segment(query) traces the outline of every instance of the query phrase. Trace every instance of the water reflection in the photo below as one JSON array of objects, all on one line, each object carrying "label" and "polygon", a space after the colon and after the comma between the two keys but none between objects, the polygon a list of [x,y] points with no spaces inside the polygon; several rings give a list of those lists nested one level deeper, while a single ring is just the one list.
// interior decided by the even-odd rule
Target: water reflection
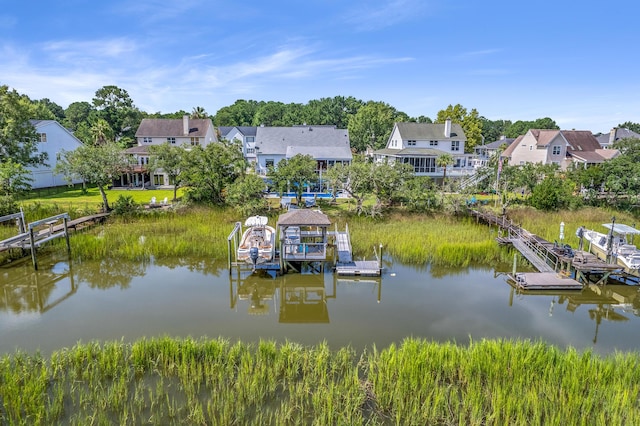
[{"label": "water reflection", "polygon": [[294,323],[298,324],[325,323],[330,323],[328,299],[337,299],[337,287],[352,284],[363,283],[374,284],[377,288],[377,302],[381,302],[382,288],[382,277],[339,277],[331,274],[332,279],[328,283],[324,273],[314,273],[288,274],[274,279],[267,274],[234,271],[229,277],[230,309],[236,309],[241,304],[247,304],[246,312],[250,315],[266,315],[272,313],[278,316],[278,323]]},{"label": "water reflection", "polygon": [[[18,314],[30,312],[38,312],[42,314],[56,306],[76,293],[77,289],[76,281],[72,273],[70,262],[59,262],[52,265],[41,265],[39,270],[35,271],[31,263],[24,261],[0,268],[1,284],[0,289],[0,311],[6,311]],[[63,282],[58,289],[56,284]]]},{"label": "water reflection", "polygon": [[547,296],[552,296],[548,314],[550,318],[558,308],[556,305],[564,306],[567,312],[574,313],[582,306],[586,307],[589,318],[595,322],[595,330],[592,343],[597,344],[600,325],[603,321],[614,322],[628,322],[632,316],[640,317],[640,290],[639,286],[619,285],[600,285],[590,284],[581,291],[529,291],[516,288],[513,282],[509,281],[512,288],[510,294],[509,305],[513,306],[514,294],[522,297]]}]

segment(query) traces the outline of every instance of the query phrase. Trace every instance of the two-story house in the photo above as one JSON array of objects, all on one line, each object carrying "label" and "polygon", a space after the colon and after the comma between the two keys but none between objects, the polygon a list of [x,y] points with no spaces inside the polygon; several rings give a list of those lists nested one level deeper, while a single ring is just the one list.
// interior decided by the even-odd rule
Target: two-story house
[{"label": "two-story house", "polygon": [[39,153],[46,153],[48,158],[45,165],[26,168],[30,171],[31,185],[33,189],[41,188],[63,186],[70,184],[81,183],[81,180],[75,180],[68,182],[63,175],[54,173],[54,169],[59,159],[61,151],[72,151],[81,146],[82,142],[77,138],[68,130],[55,120],[30,120],[30,122],[35,128],[38,140],[38,149]]},{"label": "two-story house", "polygon": [[497,155],[509,146],[515,141],[515,138],[508,138],[503,135],[500,139],[489,143],[478,146],[474,148],[475,157],[471,159],[471,165],[475,168],[486,166],[490,158],[491,158]]},{"label": "two-story house", "polygon": [[[191,119],[187,114],[181,119],[143,119],[136,132],[137,145],[124,151],[133,157],[134,163],[130,175],[123,175],[119,183],[123,186],[156,186],[171,185],[168,175],[160,170],[148,171],[149,157],[149,146],[167,143],[189,150],[194,146],[204,146],[218,141],[211,119]],[[145,177],[151,173],[149,180]]]},{"label": "two-story house", "polygon": [[256,131],[255,147],[256,157],[256,172],[265,177],[270,167],[276,167],[281,160],[291,158],[298,154],[309,155],[315,159],[317,163],[316,170],[319,177],[319,186],[318,190],[322,190],[322,173],[337,163],[348,164],[352,161],[352,153],[347,129],[340,129],[330,125],[301,125],[289,127],[258,127]]},{"label": "two-story house", "polygon": [[453,159],[453,166],[447,169],[446,176],[455,178],[473,173],[473,169],[470,165],[470,155],[464,153],[466,138],[462,127],[458,124],[446,119],[445,123],[423,123],[407,122],[395,123],[385,148],[373,152],[374,161],[397,161],[412,165],[416,176],[429,176],[435,178],[441,177],[443,173],[442,168],[437,166],[437,158],[445,153],[451,155]]},{"label": "two-story house", "polygon": [[508,160],[508,165],[522,165],[526,163],[556,164],[564,171],[573,162],[586,166],[601,163],[620,154],[617,150],[603,149],[590,131],[562,130],[547,130],[531,129],[524,135],[519,136],[509,147],[502,152],[501,158]]},{"label": "two-story house", "polygon": [[616,141],[623,139],[633,138],[640,139],[640,134],[625,128],[612,128],[609,133],[599,134],[594,135],[603,149],[610,149]]},{"label": "two-story house", "polygon": [[241,142],[243,155],[248,162],[254,166],[257,162],[257,158],[255,148],[255,143],[257,127],[253,126],[236,126],[232,127],[226,126],[219,126],[218,131],[220,137],[229,141],[236,140]]}]

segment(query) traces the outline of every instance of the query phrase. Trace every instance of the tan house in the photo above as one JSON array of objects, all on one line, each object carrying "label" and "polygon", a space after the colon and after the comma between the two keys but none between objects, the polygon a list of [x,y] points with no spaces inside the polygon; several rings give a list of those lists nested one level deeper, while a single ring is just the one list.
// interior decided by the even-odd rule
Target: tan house
[{"label": "tan house", "polygon": [[527,163],[556,164],[564,171],[571,163],[578,163],[585,166],[601,163],[620,154],[617,150],[602,149],[598,141],[590,131],[562,130],[547,130],[531,129],[524,135],[519,136],[513,143],[502,152],[501,158],[508,160],[508,165],[523,165]]}]

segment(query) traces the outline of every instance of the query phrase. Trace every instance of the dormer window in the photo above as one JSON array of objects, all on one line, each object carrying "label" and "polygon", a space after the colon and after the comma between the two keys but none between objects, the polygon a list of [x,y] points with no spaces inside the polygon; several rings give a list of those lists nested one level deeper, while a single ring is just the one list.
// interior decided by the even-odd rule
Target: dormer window
[{"label": "dormer window", "polygon": [[429,143],[430,146],[438,146],[438,141],[436,140],[430,140]]},{"label": "dormer window", "polygon": [[152,142],[152,138],[150,137],[144,137],[143,139],[143,143],[146,144],[151,144]]},{"label": "dormer window", "polygon": [[553,146],[552,151],[552,155],[560,155],[561,153],[561,146]]},{"label": "dormer window", "polygon": [[416,141],[414,140],[408,140],[407,142],[408,146],[416,146]]},{"label": "dormer window", "polygon": [[167,143],[174,145],[175,145],[176,141],[176,138],[174,137],[168,137],[167,139]]}]

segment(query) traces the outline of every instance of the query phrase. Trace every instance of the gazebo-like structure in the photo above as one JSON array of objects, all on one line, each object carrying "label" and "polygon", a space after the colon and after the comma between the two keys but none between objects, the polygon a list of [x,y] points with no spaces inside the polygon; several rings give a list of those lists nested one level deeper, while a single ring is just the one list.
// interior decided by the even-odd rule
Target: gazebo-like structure
[{"label": "gazebo-like structure", "polygon": [[288,212],[280,216],[277,222],[277,226],[280,238],[280,257],[282,262],[308,262],[325,261],[327,257],[328,233],[328,228],[331,224],[329,217],[318,210],[300,209],[296,209]]}]

